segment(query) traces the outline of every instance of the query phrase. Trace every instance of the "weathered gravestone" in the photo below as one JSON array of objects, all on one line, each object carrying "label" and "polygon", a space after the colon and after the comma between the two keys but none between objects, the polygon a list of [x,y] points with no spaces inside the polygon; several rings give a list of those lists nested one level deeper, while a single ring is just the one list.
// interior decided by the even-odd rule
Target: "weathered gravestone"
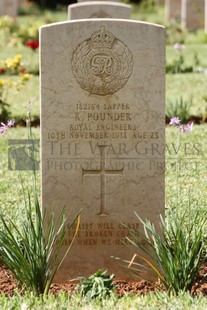
[{"label": "weathered gravestone", "polygon": [[176,20],[179,22],[181,21],[181,1],[183,0],[165,0],[166,17],[166,19],[167,21]]},{"label": "weathered gravestone", "polygon": [[119,3],[115,2],[105,1],[90,1],[86,2],[78,3],[70,5],[69,4],[68,11],[69,19],[73,20],[75,19],[96,18],[115,18],[126,19],[130,19],[131,13],[131,6],[129,5]]},{"label": "weathered gravestone", "polygon": [[182,10],[181,19],[182,27],[185,29],[190,29],[192,30],[197,29],[204,28],[204,18],[205,4],[205,0],[182,0]]},{"label": "weathered gravestone", "polygon": [[[76,213],[82,208],[80,228],[74,244],[57,276],[57,281],[64,281],[82,275],[89,275],[101,268],[106,269],[120,279],[133,280],[133,275],[110,256],[130,260],[135,250],[124,244],[125,238],[129,233],[122,223],[141,230],[141,228],[134,214],[134,210],[142,217],[150,220],[158,227],[159,217],[164,211],[164,146],[165,112],[164,106],[165,96],[165,34],[164,27],[137,21],[102,19],[90,19],[92,20],[70,21],[48,25],[41,28],[41,134],[42,156],[42,198],[43,208],[51,210],[54,203],[59,210],[65,206],[67,214]],[[73,235],[68,235],[63,252],[67,247]]]},{"label": "weathered gravestone", "polygon": [[16,17],[18,12],[19,4],[19,0],[0,0],[0,16],[5,15],[7,15],[11,17]]}]

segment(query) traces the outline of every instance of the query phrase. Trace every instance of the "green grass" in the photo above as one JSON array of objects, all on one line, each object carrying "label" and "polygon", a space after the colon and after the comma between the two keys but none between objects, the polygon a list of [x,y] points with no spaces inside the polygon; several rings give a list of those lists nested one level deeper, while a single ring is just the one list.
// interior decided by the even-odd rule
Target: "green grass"
[{"label": "green grass", "polygon": [[206,86],[207,80],[207,75],[201,74],[197,74],[187,73],[185,74],[174,74],[176,75],[168,74],[166,77],[166,106],[168,103],[168,101],[174,101],[182,96],[185,99],[190,99],[192,96],[193,103],[190,109],[190,114],[198,115],[202,115],[207,114],[207,90]]},{"label": "green grass", "polygon": [[[205,142],[205,137],[207,134],[207,125],[202,125],[198,126],[194,126],[192,133],[180,134],[177,128],[166,128],[166,142],[167,146],[166,153],[166,206],[169,207],[176,205],[177,199],[177,189],[179,189],[179,195],[182,206],[189,207],[188,198],[191,197],[191,203],[198,203],[198,207],[200,210],[205,209],[206,205],[207,197],[206,187],[207,177],[206,173],[207,169],[207,146]],[[179,151],[176,155],[178,148],[179,146]],[[177,166],[177,171],[175,170],[175,166]]]},{"label": "green grass", "polygon": [[[17,224],[21,218],[25,213],[25,208],[23,199],[22,188],[19,171],[13,170],[8,170],[8,139],[28,139],[28,130],[25,128],[14,128],[9,131],[9,136],[8,134],[0,137],[0,152],[1,156],[0,167],[0,212],[4,215],[9,218],[12,216],[13,219]],[[31,191],[33,183],[32,171],[22,171],[21,174],[25,186]],[[39,139],[39,129],[33,129],[33,135],[34,139]],[[39,173],[37,170],[37,178],[40,189],[40,180]]]},{"label": "green grass", "polygon": [[[12,88],[8,94],[8,101],[10,105],[8,109],[11,113],[13,117],[16,121],[22,119],[24,119],[27,112],[27,103],[31,98],[35,98],[34,102],[32,106],[32,120],[35,116],[39,117],[40,113],[39,94],[39,77],[37,76],[33,76],[27,83],[21,91],[18,92]],[[15,76],[13,79],[15,80]]]},{"label": "green grass", "polygon": [[164,293],[150,294],[145,295],[147,296],[133,296],[127,295],[120,299],[113,297],[107,300],[99,301],[88,299],[81,298],[80,296],[75,296],[69,297],[66,293],[62,293],[57,297],[50,295],[47,297],[39,299],[33,296],[28,294],[24,297],[17,294],[10,298],[6,298],[5,296],[0,297],[0,308],[3,310],[9,310],[14,309],[21,310],[25,309],[46,310],[56,310],[54,309],[65,310],[67,309],[72,310],[96,310],[100,309],[133,310],[137,309],[142,310],[187,310],[191,309],[204,310],[206,309],[206,299],[201,296],[193,298],[188,294],[180,294],[175,298]]},{"label": "green grass", "polygon": [[[181,213],[185,210],[187,211],[186,221],[191,221],[191,213],[194,208],[198,208],[202,214],[206,209],[207,193],[206,189],[207,179],[207,162],[206,158],[207,150],[206,140],[207,132],[207,125],[195,126],[192,133],[184,134],[179,137],[179,133],[176,128],[166,128],[166,142],[172,153],[166,152],[166,209],[175,208]],[[149,294],[145,297],[136,297],[126,296],[122,299],[112,298],[102,302],[85,300],[77,296],[69,298],[66,294],[62,294],[58,297],[51,296],[41,299],[37,299],[33,296],[29,295],[22,297],[16,293],[13,298],[0,297],[0,309],[24,309],[23,305],[29,309],[110,309],[171,309],[206,309],[206,299],[201,297],[193,298],[187,294],[176,297],[171,297],[164,293],[154,294]],[[0,153],[1,157],[0,166],[0,212],[8,217],[12,217],[17,224],[24,215],[24,206],[22,198],[21,184],[18,171],[8,171],[8,155],[7,144],[8,136],[0,136]],[[189,74],[168,74],[166,78],[166,100],[174,100],[182,95],[185,99],[193,95],[193,105],[191,109],[191,114],[207,114],[207,93],[206,89],[207,75],[189,72]],[[37,76],[33,76],[24,89],[17,94],[14,90],[9,91],[8,99],[13,118],[18,119],[25,118],[26,112],[25,103],[32,97],[37,97],[32,112],[32,116],[39,116],[39,80]],[[197,52],[202,67],[207,67],[207,46],[200,43],[205,41],[205,34],[200,31],[196,33],[189,33],[185,36],[186,46],[183,52],[187,65],[191,64],[194,52]],[[27,68],[38,68],[38,53],[31,50],[21,45],[16,45],[7,38],[3,39],[7,39],[6,46],[0,41],[0,60],[19,54],[23,54],[23,65]],[[37,19],[43,23],[67,20],[67,12],[60,11],[55,13],[47,11],[42,14],[36,10],[36,15],[20,16],[17,20],[23,25],[30,24]],[[133,14],[134,18],[155,23],[165,24],[163,8],[156,8],[155,10],[147,11],[136,9]],[[23,128],[10,129],[10,138],[27,138],[27,129]],[[178,52],[173,47],[176,38],[172,38],[172,45],[167,46],[167,62],[172,62]],[[23,171],[22,176],[28,187],[32,187],[31,172]],[[177,157],[172,146],[176,147],[179,142],[181,146]],[[33,130],[35,138],[39,139],[39,128]],[[40,189],[40,176],[38,171],[38,185]],[[175,164],[180,168],[175,170]],[[207,233],[207,227],[202,233]]]},{"label": "green grass", "polygon": [[[182,53],[184,57],[186,65],[188,65],[188,66],[192,64],[193,60],[194,53],[196,53],[197,54],[199,59],[200,59],[200,65],[207,68],[207,56],[206,58],[207,50],[207,44],[185,44]],[[166,48],[166,58],[168,63],[171,63],[179,54],[179,52],[178,51],[174,49],[173,44],[172,46],[168,45]]]}]

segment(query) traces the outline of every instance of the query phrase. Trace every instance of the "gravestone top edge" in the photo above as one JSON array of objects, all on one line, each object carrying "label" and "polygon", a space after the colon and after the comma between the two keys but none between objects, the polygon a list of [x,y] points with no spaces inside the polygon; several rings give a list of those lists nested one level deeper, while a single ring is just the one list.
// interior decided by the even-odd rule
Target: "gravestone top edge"
[{"label": "gravestone top edge", "polygon": [[106,1],[87,1],[89,2],[84,2],[76,3],[69,5],[70,8],[77,7],[94,6],[101,6],[120,7],[132,9],[132,7],[133,6],[122,3]]},{"label": "gravestone top edge", "polygon": [[88,23],[94,23],[94,24],[98,22],[100,23],[101,22],[107,23],[107,22],[115,24],[120,22],[128,24],[136,24],[142,26],[147,26],[152,27],[152,26],[156,28],[165,30],[167,28],[163,25],[142,21],[127,19],[121,19],[113,18],[115,19],[107,18],[94,18],[92,19],[86,19],[68,20],[65,21],[44,25],[40,27],[40,31],[50,28],[68,24],[79,24],[87,22]]}]

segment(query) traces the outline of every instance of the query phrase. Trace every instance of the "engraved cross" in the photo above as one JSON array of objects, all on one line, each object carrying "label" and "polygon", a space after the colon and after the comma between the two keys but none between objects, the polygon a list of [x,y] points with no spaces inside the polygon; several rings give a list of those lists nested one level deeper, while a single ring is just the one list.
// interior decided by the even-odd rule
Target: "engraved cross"
[{"label": "engraved cross", "polygon": [[108,146],[104,145],[100,145],[98,146],[101,154],[101,158],[100,169],[94,170],[96,169],[91,170],[83,169],[82,167],[82,176],[93,175],[100,175],[101,179],[100,190],[101,196],[101,200],[100,213],[97,215],[104,216],[108,215],[108,214],[106,210],[106,175],[123,175],[123,170],[124,168],[116,170],[112,170],[108,169],[105,168],[105,148]]}]

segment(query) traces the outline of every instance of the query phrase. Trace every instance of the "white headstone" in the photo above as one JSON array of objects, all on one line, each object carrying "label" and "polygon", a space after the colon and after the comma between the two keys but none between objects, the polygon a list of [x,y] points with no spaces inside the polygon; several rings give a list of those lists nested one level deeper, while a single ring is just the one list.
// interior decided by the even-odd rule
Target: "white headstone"
[{"label": "white headstone", "polygon": [[181,21],[181,1],[183,0],[165,0],[166,17],[167,22],[168,21],[175,20],[179,22]]},{"label": "white headstone", "polygon": [[[159,216],[164,213],[164,187],[165,171],[164,167],[165,131],[165,31],[163,26],[136,21],[109,19],[90,19],[70,21],[48,25],[41,28],[41,136],[42,158],[42,203],[44,209],[51,210],[54,203],[59,210],[65,206],[67,215],[71,215],[71,208],[75,214],[82,208],[80,229],[75,241],[57,276],[56,281],[66,281],[81,275],[89,275],[101,268],[115,274],[117,279],[133,280],[134,276],[110,256],[114,256],[129,260],[136,250],[124,244],[129,233],[122,223],[141,230],[140,224],[134,214],[134,210],[143,218],[150,219],[159,230]],[[72,236],[68,235],[63,251],[68,247]]]},{"label": "white headstone", "polygon": [[198,29],[204,29],[204,18],[205,4],[205,0],[182,0],[182,10],[181,19],[182,27],[185,29],[189,29],[193,30]]},{"label": "white headstone", "polygon": [[69,19],[73,20],[76,19],[97,18],[113,18],[126,19],[130,19],[131,15],[131,6],[124,4],[114,2],[100,1],[89,1],[91,2],[86,2],[69,5],[68,9]]},{"label": "white headstone", "polygon": [[7,15],[11,17],[16,17],[18,12],[19,4],[19,0],[0,0],[0,16]]}]

